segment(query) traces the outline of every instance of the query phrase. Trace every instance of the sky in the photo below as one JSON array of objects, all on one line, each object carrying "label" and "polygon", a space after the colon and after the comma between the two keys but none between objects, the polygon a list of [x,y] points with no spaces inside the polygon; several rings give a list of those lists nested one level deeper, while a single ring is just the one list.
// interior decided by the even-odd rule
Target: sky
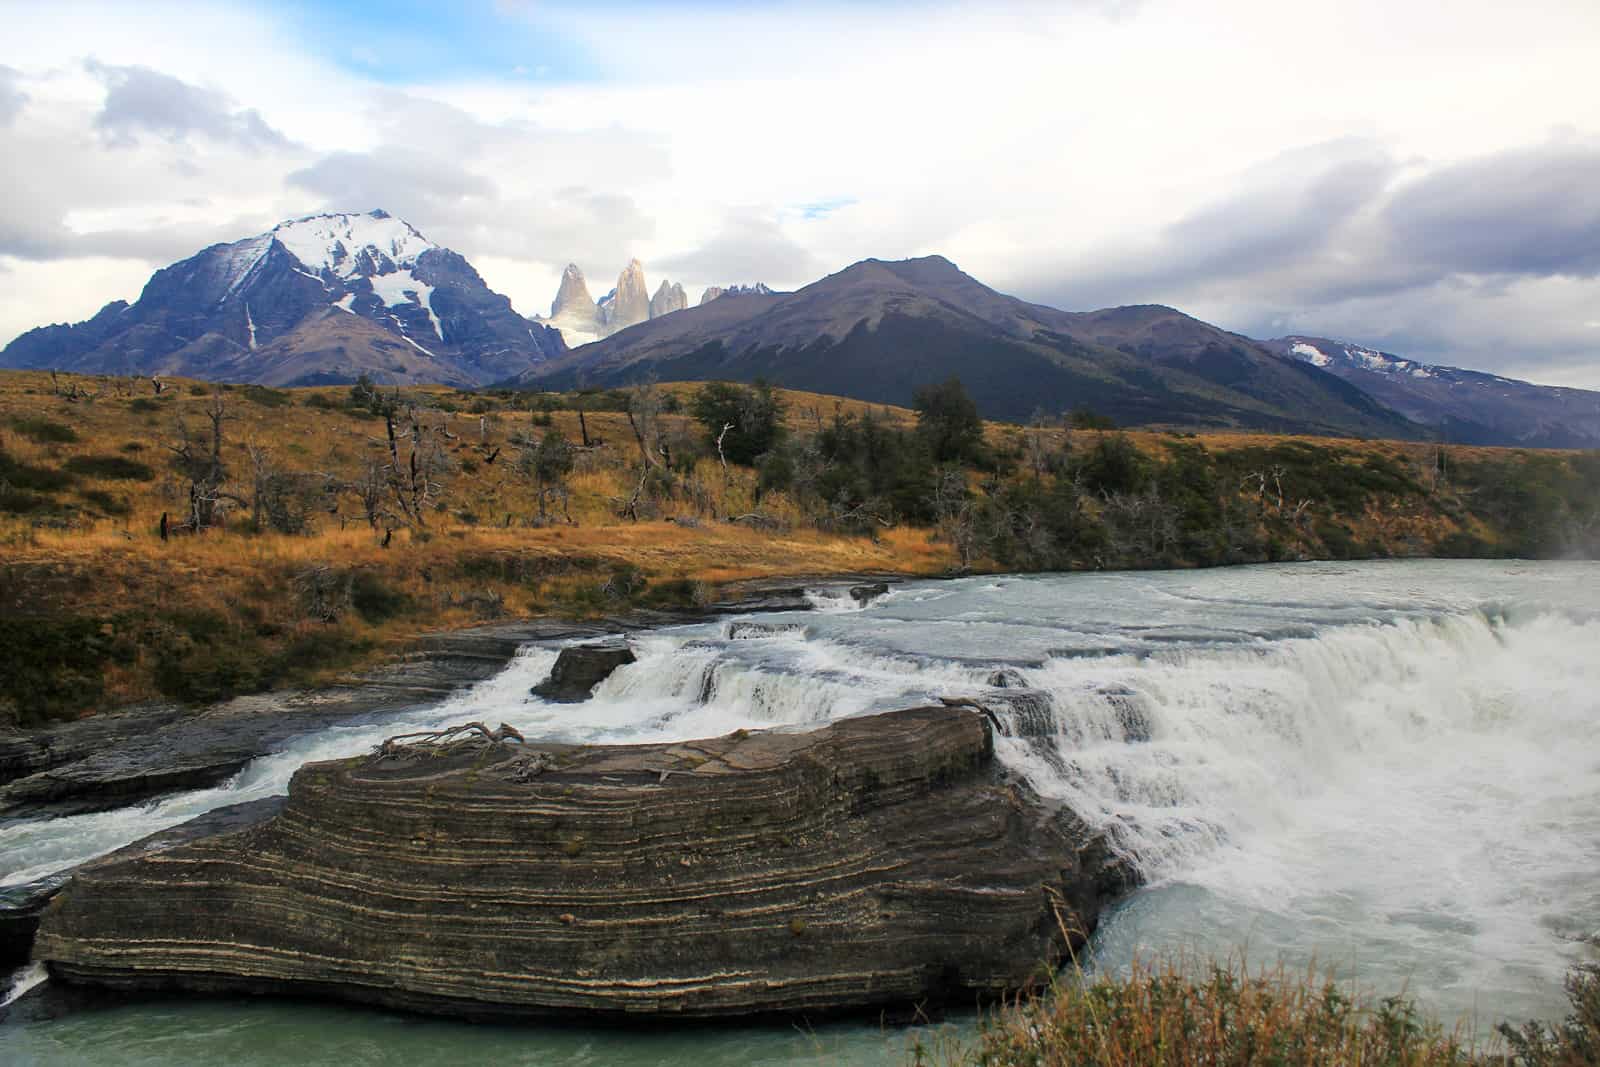
[{"label": "sky", "polygon": [[177,2],[0,1],[0,344],[40,323],[84,320],[110,299],[134,299],[153,269],[307,213],[385,209],[465,257],[525,315],[548,314],[563,266],[576,261],[598,298],[632,256],[643,260],[652,290],[665,277],[688,288],[756,282],[793,289],[862,259],[942,254],[995,289],[1069,310],[1160,302],[1253,337],[1310,334],[1545,383],[1600,388],[1600,1],[1407,0],[1059,0],[1053,3],[567,3],[556,0]]}]

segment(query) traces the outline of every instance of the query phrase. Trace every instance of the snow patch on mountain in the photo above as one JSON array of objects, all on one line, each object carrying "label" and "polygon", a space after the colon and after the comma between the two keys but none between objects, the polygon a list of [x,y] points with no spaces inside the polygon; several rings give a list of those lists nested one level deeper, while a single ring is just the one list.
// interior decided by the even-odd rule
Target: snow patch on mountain
[{"label": "snow patch on mountain", "polygon": [[1320,367],[1326,367],[1331,364],[1332,359],[1315,346],[1304,342],[1296,342],[1291,347],[1291,352],[1305,361]]},{"label": "snow patch on mountain", "polygon": [[413,268],[421,254],[437,247],[405,222],[379,210],[364,214],[336,214],[311,216],[279,224],[269,235],[311,271],[330,273],[347,280],[357,276],[387,273]]},{"label": "snow patch on mountain", "polygon": [[427,313],[437,336],[443,341],[442,325],[431,305],[433,288],[417,279],[411,271],[404,271],[372,276],[368,278],[374,293],[386,306],[391,307],[414,303],[421,306]]}]

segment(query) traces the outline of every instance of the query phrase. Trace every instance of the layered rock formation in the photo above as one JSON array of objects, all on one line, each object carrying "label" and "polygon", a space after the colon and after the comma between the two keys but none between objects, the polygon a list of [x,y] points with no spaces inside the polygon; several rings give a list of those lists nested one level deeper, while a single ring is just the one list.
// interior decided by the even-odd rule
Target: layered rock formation
[{"label": "layered rock formation", "polygon": [[467,1016],[597,1013],[637,1016],[718,1016],[951,1000],[963,1003],[1035,984],[1063,956],[1065,928],[1082,938],[1111,888],[1102,841],[1069,814],[1049,810],[995,763],[989,719],[977,710],[944,706],[849,719],[811,733],[765,732],[675,744],[595,747],[489,742],[394,748],[391,754],[309,765],[294,777],[285,811],[266,823],[147,856],[98,863],[82,870],[45,913],[35,952],[57,979],[116,988],[313,994]]}]

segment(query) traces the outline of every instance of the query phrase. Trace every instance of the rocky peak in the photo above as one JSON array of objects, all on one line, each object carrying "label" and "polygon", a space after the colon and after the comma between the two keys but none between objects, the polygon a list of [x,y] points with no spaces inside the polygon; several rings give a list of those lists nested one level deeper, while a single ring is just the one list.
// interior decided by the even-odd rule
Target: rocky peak
[{"label": "rocky peak", "polygon": [[552,305],[551,317],[556,319],[569,309],[593,315],[596,305],[587,287],[585,278],[580,268],[575,264],[568,264],[563,272],[558,292]]},{"label": "rocky peak", "polygon": [[605,305],[605,325],[612,332],[646,321],[650,318],[650,298],[641,261],[634,257],[619,275],[614,297]]},{"label": "rocky peak", "polygon": [[685,309],[688,305],[686,293],[681,284],[668,282],[664,279],[649,304],[649,311],[651,319],[676,311]]}]

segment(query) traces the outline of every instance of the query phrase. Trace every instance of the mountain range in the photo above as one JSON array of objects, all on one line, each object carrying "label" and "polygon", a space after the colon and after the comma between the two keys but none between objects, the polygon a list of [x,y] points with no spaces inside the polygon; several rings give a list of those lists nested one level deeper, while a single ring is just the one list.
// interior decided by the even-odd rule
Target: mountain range
[{"label": "mountain range", "polygon": [[644,380],[766,379],[784,386],[904,405],[919,385],[959,376],[986,417],[1007,419],[1086,408],[1128,425],[1412,438],[1543,447],[1600,447],[1600,394],[1421,363],[1343,342],[1299,335],[1258,342],[1156,304],[1073,313],[1017,299],[988,288],[939,255],[901,261],[865,260],[790,293],[755,285],[708,288],[692,308],[682,285],[665,281],[650,295],[641,262],[632,260],[611,292],[595,301],[578,266],[566,268],[548,319],[522,317],[459,254],[433,244],[400,219],[377,212],[303,217],[247,240],[216,245],[154,274],[135,303],[112,302],[86,322],[33,329],[0,351],[0,367],[51,368],[84,373],[164,374],[282,386],[347,382],[364,373],[379,381],[545,389],[616,386]]},{"label": "mountain range", "polygon": [[412,226],[379,210],[365,214],[325,214],[287,221],[267,233],[229,244],[218,244],[154,274],[136,302],[113,301],[85,323],[42,327],[25,333],[0,352],[0,366],[55,369],[92,374],[161,374],[287,386],[351,381],[365,373],[380,381],[435,382],[469,388],[515,375],[534,363],[566,352],[560,332],[517,315],[507,298],[491,291],[464,257],[427,240]]},{"label": "mountain range", "polygon": [[1562,448],[1600,448],[1600,392],[1573,388],[1543,386],[1490,374],[1417,362],[1387,353],[1325,338],[1291,336],[1262,342],[1268,350],[1312,364],[1351,383],[1409,419],[1430,428],[1442,440],[1466,444],[1515,444],[1531,447]]},{"label": "mountain range", "polygon": [[1051,413],[1086,406],[1125,425],[1160,424],[1371,436],[1414,436],[1418,428],[1351,385],[1308,364],[1274,355],[1247,338],[1221,330],[1169,308],[1149,305],[1073,314],[1000,294],[965,274],[941,256],[894,262],[866,260],[793,293],[741,292],[637,326],[532,367],[513,381],[521,387],[616,386],[648,377],[670,380],[767,378],[776,384],[888,403],[906,403],[915,385],[959,376],[986,416],[1021,420],[1040,408]]}]

